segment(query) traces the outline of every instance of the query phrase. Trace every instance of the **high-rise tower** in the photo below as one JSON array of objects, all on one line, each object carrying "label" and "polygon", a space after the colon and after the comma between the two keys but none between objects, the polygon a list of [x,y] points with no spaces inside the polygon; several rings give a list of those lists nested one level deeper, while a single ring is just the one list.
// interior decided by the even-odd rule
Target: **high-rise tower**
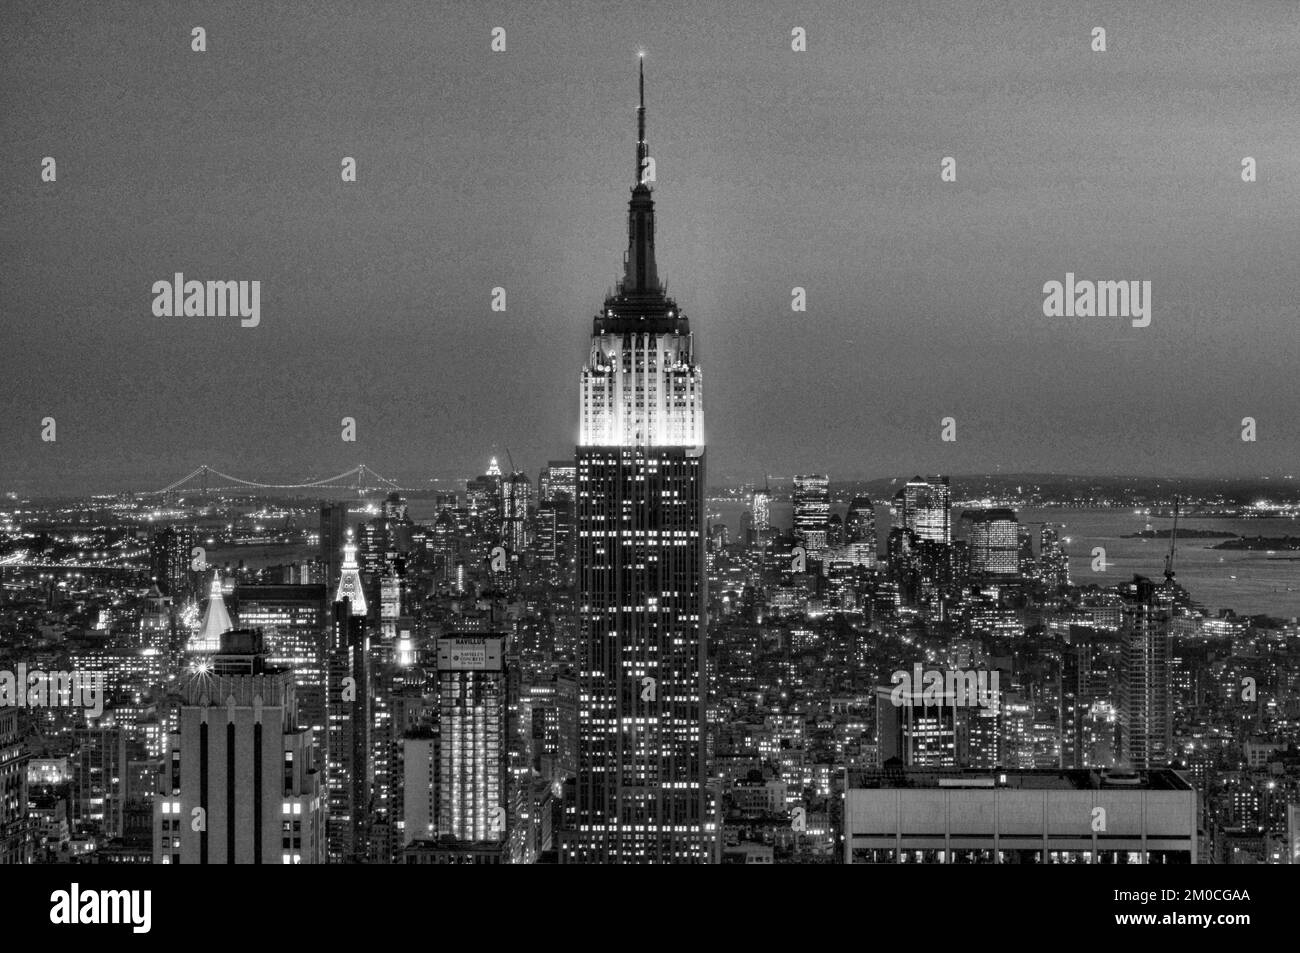
[{"label": "high-rise tower", "polygon": [[1146,577],[1135,576],[1133,583],[1127,586],[1121,628],[1122,657],[1120,675],[1121,756],[1134,768],[1142,770],[1166,766],[1173,753],[1170,683],[1170,643],[1168,611],[1159,603],[1156,585]]},{"label": "high-rise tower", "polygon": [[220,646],[205,667],[192,673],[183,684],[178,733],[171,736],[168,754],[159,764],[158,795],[154,801],[154,864],[292,864],[325,862],[325,812],[321,797],[321,780],[316,770],[312,731],[299,725],[293,673],[268,666],[261,634],[258,630],[233,629],[221,634]]},{"label": "high-rise tower", "polygon": [[798,475],[794,477],[792,494],[794,515],[794,533],[799,542],[810,552],[818,553],[827,547],[830,508],[829,479],[827,475]]},{"label": "high-rise tower", "polygon": [[1021,541],[1020,526],[1014,511],[1006,507],[963,511],[962,519],[967,529],[967,543],[972,576],[979,581],[1013,578],[1020,572],[1020,557]]},{"label": "high-rise tower", "polygon": [[949,477],[940,476],[927,480],[918,475],[913,478],[895,495],[893,503],[893,524],[915,533],[919,540],[928,540],[946,545],[951,543],[951,491]]},{"label": "high-rise tower", "polygon": [[504,842],[507,834],[507,685],[504,655],[505,639],[497,637],[456,636],[438,639],[437,652],[440,742],[437,775],[438,833],[459,842],[481,844]]},{"label": "high-rise tower", "polygon": [[581,631],[578,775],[562,857],[565,862],[630,863],[692,863],[708,861],[710,851],[705,814],[704,681],[704,455],[701,380],[688,321],[659,282],[655,259],[654,206],[649,181],[642,68],[635,178],[629,205],[628,241],[623,278],[594,319],[589,360],[581,378],[580,437],[576,453],[577,559]]}]

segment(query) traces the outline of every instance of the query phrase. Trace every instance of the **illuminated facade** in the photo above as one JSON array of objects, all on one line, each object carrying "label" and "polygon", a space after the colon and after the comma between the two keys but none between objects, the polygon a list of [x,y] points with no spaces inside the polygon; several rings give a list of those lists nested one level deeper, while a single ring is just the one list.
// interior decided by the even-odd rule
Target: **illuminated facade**
[{"label": "illuminated facade", "polygon": [[766,529],[770,524],[770,494],[767,489],[753,493],[751,504],[751,508],[753,516],[753,525],[756,530]]},{"label": "illuminated facade", "polygon": [[878,547],[878,540],[874,505],[868,497],[858,496],[853,499],[846,514],[844,525],[845,531],[845,544],[850,545],[858,544],[866,547],[866,552],[870,553],[870,561],[865,564],[869,566],[874,565]]},{"label": "illuminated facade", "polygon": [[556,461],[552,459],[539,475],[538,494],[540,502],[553,502],[561,498],[572,499],[575,491],[576,469],[573,461],[569,460]]},{"label": "illuminated facade", "polygon": [[359,525],[358,560],[363,577],[372,583],[386,573],[391,572],[412,548],[414,527],[407,515],[407,502],[396,492],[389,494],[381,505],[379,515]]},{"label": "illuminated facade", "polygon": [[905,695],[905,704],[899,705],[893,701],[891,688],[880,686],[877,690],[877,761],[882,765],[893,758],[908,766],[956,766],[958,762],[958,711],[952,694],[944,693],[934,700],[926,699],[920,688]]},{"label": "illuminated facade", "polygon": [[648,165],[642,76],[636,177],[629,208],[629,240],[623,279],[594,320],[590,359],[582,375],[575,508],[581,650],[580,656],[578,773],[561,858],[565,862],[626,863],[687,863],[708,861],[710,850],[705,814],[704,687],[704,459],[701,379],[688,322],[658,280],[654,254],[654,208],[651,190],[640,174]]},{"label": "illuminated facade", "polygon": [[1040,574],[1044,582],[1060,587],[1070,585],[1070,578],[1068,556],[1062,541],[1060,524],[1044,523],[1040,530],[1040,554],[1039,558]]},{"label": "illuminated facade", "polygon": [[398,626],[402,611],[404,578],[394,571],[385,573],[380,582],[380,636],[385,645],[394,646],[397,640]]},{"label": "illuminated facade", "polygon": [[503,654],[504,638],[459,636],[439,639],[437,651],[440,734],[437,807],[439,836],[460,842],[479,843],[504,841],[507,832],[506,777],[507,684]]},{"label": "illuminated facade", "polygon": [[352,615],[347,603],[333,603],[328,635],[327,729],[325,738],[328,854],[332,863],[356,863],[366,858],[367,842],[366,818],[370,797],[370,732],[372,713],[371,672],[366,648],[368,641],[365,620]]},{"label": "illuminated facade", "polygon": [[951,542],[951,525],[950,506],[951,494],[949,477],[943,476],[928,480],[916,475],[896,495],[893,502],[893,522],[895,527],[901,527],[914,533],[919,540],[947,544]]},{"label": "illuminated facade", "polygon": [[14,864],[30,862],[32,851],[32,833],[25,817],[28,794],[28,766],[31,759],[30,753],[23,741],[20,712],[17,708],[0,707],[0,864]]},{"label": "illuminated facade", "polygon": [[830,509],[829,498],[829,478],[824,475],[801,475],[793,477],[793,507],[794,535],[809,552],[816,553],[826,548],[828,541],[828,525]]},{"label": "illuminated facade", "polygon": [[312,728],[316,739],[324,738],[326,726],[326,588],[324,584],[239,585],[234,594],[242,627],[262,629],[268,665],[291,670],[294,676],[301,719],[306,726]]},{"label": "illuminated facade", "polygon": [[1121,635],[1120,700],[1121,756],[1137,769],[1162,767],[1168,763],[1173,753],[1170,677],[1170,642],[1168,613],[1157,603],[1154,583],[1144,577],[1136,577],[1131,586],[1131,599],[1124,607]]},{"label": "illuminated facade", "polygon": [[517,471],[501,481],[501,539],[511,552],[522,552],[530,542],[529,510],[531,495],[531,483],[525,473]]},{"label": "illuminated facade", "polygon": [[1014,511],[1004,508],[967,511],[962,517],[967,524],[967,539],[971,573],[978,577],[1014,577],[1020,572],[1020,527]]}]

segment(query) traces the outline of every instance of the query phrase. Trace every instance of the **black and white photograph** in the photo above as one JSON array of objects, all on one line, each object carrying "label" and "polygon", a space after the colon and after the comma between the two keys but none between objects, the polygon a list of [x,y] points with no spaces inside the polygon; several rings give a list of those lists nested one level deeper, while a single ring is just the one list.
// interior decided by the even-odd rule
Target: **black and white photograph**
[{"label": "black and white photograph", "polygon": [[[190,892],[290,890],[297,874],[217,873],[190,882],[166,865],[873,865],[855,887],[899,916],[926,917],[925,887],[969,894],[997,922],[1145,934],[1206,929],[1220,943],[1255,925],[1294,930],[1284,880],[1244,868],[1300,863],[1300,8],[1294,0],[302,0],[6,0],[0,7],[0,864],[24,867],[20,927],[182,937]],[[349,904],[478,882],[430,870],[369,881],[343,870],[316,884]],[[1110,867],[1099,871],[957,873],[951,865]],[[1081,898],[1073,918],[1039,909],[1066,891]],[[620,918],[645,901],[609,899]]]}]

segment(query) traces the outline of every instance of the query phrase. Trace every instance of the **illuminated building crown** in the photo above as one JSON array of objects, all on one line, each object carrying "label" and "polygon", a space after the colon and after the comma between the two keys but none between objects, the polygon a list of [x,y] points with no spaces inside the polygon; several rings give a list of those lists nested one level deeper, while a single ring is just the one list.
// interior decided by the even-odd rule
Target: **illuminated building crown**
[{"label": "illuminated building crown", "polygon": [[693,341],[688,322],[659,280],[655,258],[654,201],[645,173],[651,166],[645,132],[644,71],[641,67],[636,176],[629,205],[628,243],[622,280],[594,319],[590,358],[582,373],[579,446],[703,446],[701,371],[693,357]]},{"label": "illuminated building crown", "polygon": [[360,571],[356,559],[357,547],[352,540],[352,532],[349,528],[346,541],[343,547],[344,557],[334,601],[339,602],[347,599],[351,601],[351,616],[366,616],[367,606]]},{"label": "illuminated building crown", "polygon": [[234,628],[234,623],[225,605],[219,571],[215,569],[209,589],[209,599],[202,625],[198,634],[191,639],[187,646],[189,652],[216,652],[220,647],[222,634]]}]

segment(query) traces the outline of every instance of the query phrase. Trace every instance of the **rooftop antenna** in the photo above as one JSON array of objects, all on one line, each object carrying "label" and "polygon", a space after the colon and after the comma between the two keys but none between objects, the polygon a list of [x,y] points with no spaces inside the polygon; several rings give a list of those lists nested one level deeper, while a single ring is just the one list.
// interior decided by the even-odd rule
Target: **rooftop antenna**
[{"label": "rooftop antenna", "polygon": [[635,178],[633,183],[640,185],[644,167],[644,161],[648,154],[648,147],[646,141],[644,83],[644,52],[639,52],[639,104],[637,112],[638,120],[638,135]]},{"label": "rooftop antenna", "polygon": [[1164,576],[1167,584],[1173,586],[1175,575],[1174,567],[1179,509],[1179,497],[1175,494],[1174,501],[1174,520],[1171,532],[1169,552],[1166,556],[1165,563]]}]

